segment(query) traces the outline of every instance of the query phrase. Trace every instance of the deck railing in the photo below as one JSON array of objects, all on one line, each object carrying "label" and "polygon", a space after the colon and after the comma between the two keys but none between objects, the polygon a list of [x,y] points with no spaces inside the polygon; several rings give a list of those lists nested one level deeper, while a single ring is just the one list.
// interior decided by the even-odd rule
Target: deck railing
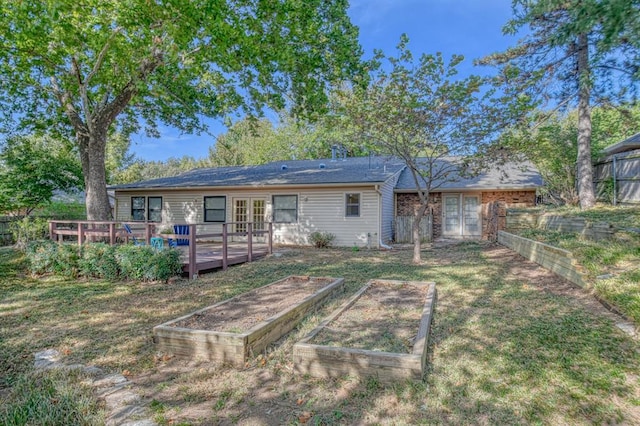
[{"label": "deck railing", "polygon": [[[247,261],[251,262],[253,258],[253,249],[254,237],[266,236],[267,244],[267,251],[270,255],[273,251],[273,224],[260,222],[257,228],[253,222],[229,222],[221,224],[223,232],[215,232],[197,233],[197,226],[212,226],[208,223],[185,224],[189,227],[189,235],[158,233],[158,223],[144,222],[90,221],[53,220],[49,222],[49,236],[52,241],[62,242],[65,236],[75,236],[79,245],[83,244],[88,240],[94,240],[99,239],[108,241],[112,246],[121,242],[127,243],[131,238],[136,237],[141,239],[149,246],[153,237],[160,237],[164,239],[188,239],[188,268],[189,278],[193,279],[198,273],[197,259],[197,249],[198,240],[220,238],[222,245],[222,269],[226,270],[229,262],[228,255],[228,246],[231,238],[236,237],[246,238],[247,250]],[[237,228],[238,224],[247,230],[230,232],[230,225]],[[129,234],[124,228],[125,223],[133,232]]]}]

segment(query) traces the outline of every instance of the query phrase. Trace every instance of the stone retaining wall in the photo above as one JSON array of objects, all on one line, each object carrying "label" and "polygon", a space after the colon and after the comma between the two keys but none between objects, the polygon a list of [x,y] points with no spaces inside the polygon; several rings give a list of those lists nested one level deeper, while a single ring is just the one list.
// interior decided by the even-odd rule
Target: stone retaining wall
[{"label": "stone retaining wall", "polygon": [[507,212],[505,231],[517,231],[523,229],[544,229],[569,233],[577,233],[588,239],[595,240],[611,239],[617,230],[607,222],[593,222],[584,218],[574,217],[566,217],[554,215],[549,215],[533,212],[509,209]]},{"label": "stone retaining wall", "polygon": [[581,268],[577,263],[573,256],[569,251],[521,237],[501,230],[498,234],[498,242],[503,245],[515,251],[525,258],[538,264],[577,285],[585,287],[585,279]]}]

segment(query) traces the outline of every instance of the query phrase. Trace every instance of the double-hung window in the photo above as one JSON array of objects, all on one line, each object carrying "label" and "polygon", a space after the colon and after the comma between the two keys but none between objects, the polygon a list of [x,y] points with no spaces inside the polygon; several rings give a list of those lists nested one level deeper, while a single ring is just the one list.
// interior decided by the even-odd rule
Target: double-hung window
[{"label": "double-hung window", "polygon": [[347,193],[345,201],[345,217],[360,217],[360,193]]},{"label": "double-hung window", "polygon": [[205,196],[204,199],[204,218],[205,222],[225,222],[226,218],[226,196]]},{"label": "double-hung window", "polygon": [[297,202],[298,198],[297,195],[273,195],[273,221],[276,223],[297,223],[298,219],[297,214]]},{"label": "double-hung window", "polygon": [[135,197],[131,197],[131,218],[135,221],[143,221],[147,220],[151,222],[162,222],[162,197],[151,197],[137,196]]}]

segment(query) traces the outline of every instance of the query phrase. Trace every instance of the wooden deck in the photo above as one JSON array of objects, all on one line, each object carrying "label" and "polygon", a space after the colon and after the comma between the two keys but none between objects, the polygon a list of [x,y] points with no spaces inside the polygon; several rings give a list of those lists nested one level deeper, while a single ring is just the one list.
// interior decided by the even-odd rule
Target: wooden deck
[{"label": "wooden deck", "polygon": [[[228,266],[254,261],[259,258],[265,257],[269,252],[269,248],[268,244],[253,243],[252,248],[252,254],[248,253],[247,243],[228,243],[226,265],[224,259],[223,247],[221,243],[201,243],[196,246],[196,261],[195,274],[194,279],[202,272],[211,271],[217,269],[224,269]],[[178,248],[182,250],[183,272],[188,274],[190,270],[189,266],[189,252],[188,247],[183,246]]]},{"label": "wooden deck", "polygon": [[[179,230],[181,234],[171,234],[157,233],[156,223],[146,222],[86,221],[49,221],[49,234],[52,241],[62,242],[65,237],[75,239],[80,246],[88,240],[102,240],[113,244],[128,243],[131,238],[139,244],[151,245],[151,240],[160,239],[164,242],[171,240],[186,240],[188,245],[180,245],[176,248],[181,250],[183,263],[183,271],[187,273],[190,279],[196,278],[199,273],[220,268],[225,269],[230,265],[249,262],[273,252],[273,223],[229,222],[221,224],[222,233],[197,233],[197,226],[207,226],[207,223],[197,224],[175,224],[189,232]],[[240,225],[241,232],[228,232],[232,229],[236,228]],[[206,241],[220,241],[218,244]]]}]

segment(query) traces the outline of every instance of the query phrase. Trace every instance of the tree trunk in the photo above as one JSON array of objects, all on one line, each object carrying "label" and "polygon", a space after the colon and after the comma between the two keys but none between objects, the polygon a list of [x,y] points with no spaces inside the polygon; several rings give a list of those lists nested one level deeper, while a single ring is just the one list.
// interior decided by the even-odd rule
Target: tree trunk
[{"label": "tree trunk", "polygon": [[581,34],[578,38],[577,66],[579,85],[578,120],[577,157],[577,186],[580,205],[582,209],[587,209],[593,207],[596,201],[595,197],[593,181],[593,169],[591,159],[591,123],[590,94],[591,88],[589,62],[588,39],[586,34]]},{"label": "tree trunk", "polygon": [[78,145],[80,149],[80,155],[85,183],[85,189],[86,197],[85,201],[88,220],[99,220],[103,221],[110,220],[112,216],[111,208],[106,187],[106,172],[105,161],[106,143],[107,131],[94,130],[93,134],[77,134]]},{"label": "tree trunk", "polygon": [[[428,206],[428,202],[421,202],[420,207],[416,210],[412,227],[412,231],[414,244],[413,258],[412,260],[414,264],[421,264],[421,246],[420,225]],[[428,201],[428,196],[426,198]]]}]

